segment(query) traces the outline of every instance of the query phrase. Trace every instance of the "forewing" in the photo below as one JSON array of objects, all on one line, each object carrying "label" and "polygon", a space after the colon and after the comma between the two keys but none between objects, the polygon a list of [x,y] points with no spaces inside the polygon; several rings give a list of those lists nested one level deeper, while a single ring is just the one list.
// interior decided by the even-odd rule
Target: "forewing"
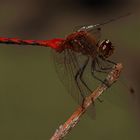
[{"label": "forewing", "polygon": [[[70,94],[78,104],[80,104],[81,106],[83,99],[81,96],[81,92],[79,90],[75,81],[75,77],[82,64],[82,60],[84,62],[85,58],[86,59],[85,57],[81,57],[79,53],[79,55],[72,51],[67,49],[64,50],[64,51],[60,53],[53,51],[53,55],[55,67],[57,73],[59,78]],[[81,84],[82,83],[78,83],[80,84],[80,89],[82,90],[86,97],[87,91],[88,90],[83,89],[82,85]],[[81,62],[78,61],[77,58],[80,58]]]},{"label": "forewing", "polygon": [[[131,107],[130,106],[133,104],[133,100],[131,92],[130,94],[128,88],[121,83],[123,82],[119,82],[122,80],[120,76],[120,78],[114,86],[108,89],[106,94],[103,94],[103,100],[106,101],[106,100],[113,104],[114,105],[123,109],[127,109]],[[98,59],[98,63],[96,63],[96,66],[98,70],[102,71],[103,70],[100,67],[102,66],[104,68],[103,72],[106,72],[106,74],[110,71],[112,70],[107,68],[110,68],[114,66],[115,65],[99,58]],[[104,80],[101,76],[100,72],[97,72],[99,75],[98,79],[99,77],[101,80],[101,77],[103,81]],[[113,94],[112,92],[113,90]]]},{"label": "forewing", "polygon": [[[59,78],[63,84],[66,88],[68,92],[79,105],[82,105],[84,98],[82,97],[85,97],[91,93],[81,82],[80,79],[76,79],[78,80],[79,89],[75,80],[75,77],[77,73],[80,69],[86,60],[87,58],[87,56],[85,56],[79,53],[77,53],[69,49],[65,49],[64,51],[60,53],[58,52],[53,51],[53,55],[55,67],[57,73]],[[94,103],[88,112],[88,115],[93,118],[95,117],[95,110]]]},{"label": "forewing", "polygon": [[95,38],[97,42],[99,42],[101,37],[101,28],[99,24],[95,24],[97,25],[88,25],[76,26],[74,30],[74,31],[78,32],[76,31],[85,31],[89,33]]}]

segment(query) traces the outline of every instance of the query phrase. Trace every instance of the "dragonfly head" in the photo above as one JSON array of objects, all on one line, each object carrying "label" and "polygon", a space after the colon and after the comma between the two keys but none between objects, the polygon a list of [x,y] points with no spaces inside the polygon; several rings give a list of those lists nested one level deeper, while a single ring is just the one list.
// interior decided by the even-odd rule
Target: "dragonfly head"
[{"label": "dragonfly head", "polygon": [[109,57],[113,54],[114,50],[114,46],[112,46],[112,44],[110,40],[104,40],[99,44],[98,49],[98,53],[100,58],[101,57],[105,59]]}]

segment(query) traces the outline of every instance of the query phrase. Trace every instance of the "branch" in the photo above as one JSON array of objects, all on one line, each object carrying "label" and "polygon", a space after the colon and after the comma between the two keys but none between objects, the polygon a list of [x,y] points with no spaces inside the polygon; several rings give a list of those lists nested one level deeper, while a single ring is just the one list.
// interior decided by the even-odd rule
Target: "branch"
[{"label": "branch", "polygon": [[103,83],[100,85],[87,97],[85,99],[83,102],[83,106],[79,106],[76,110],[71,116],[64,124],[59,126],[59,127],[55,132],[51,139],[49,140],[60,140],[65,137],[64,136],[70,132],[70,130],[76,126],[80,120],[81,116],[85,113],[87,109],[92,103],[94,101],[106,90],[114,83],[117,81],[120,75],[120,73],[122,69],[123,68],[121,63],[119,63],[115,65],[114,66],[111,72],[110,71],[108,75],[104,81],[108,83],[108,87],[107,85]]}]

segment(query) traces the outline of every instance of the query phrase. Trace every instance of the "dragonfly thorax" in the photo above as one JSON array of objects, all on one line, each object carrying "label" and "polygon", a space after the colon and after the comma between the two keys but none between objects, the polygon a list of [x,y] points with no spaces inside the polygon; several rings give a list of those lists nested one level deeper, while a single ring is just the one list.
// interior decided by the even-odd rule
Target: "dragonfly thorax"
[{"label": "dragonfly thorax", "polygon": [[105,59],[109,57],[113,54],[114,50],[114,46],[112,46],[112,43],[108,40],[103,40],[98,46],[98,53],[99,57],[101,57]]},{"label": "dragonfly thorax", "polygon": [[95,37],[94,39],[91,35],[84,31],[80,31],[72,34],[71,34],[68,36],[67,37],[63,44],[62,43],[63,49],[69,49],[75,52],[81,53],[85,55],[92,55],[94,51],[94,54],[97,49],[97,43],[95,39]]}]

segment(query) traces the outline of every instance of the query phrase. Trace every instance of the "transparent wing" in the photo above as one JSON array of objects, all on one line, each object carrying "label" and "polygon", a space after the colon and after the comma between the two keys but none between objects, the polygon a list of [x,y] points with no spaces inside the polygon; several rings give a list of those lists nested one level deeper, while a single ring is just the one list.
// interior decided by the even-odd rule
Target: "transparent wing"
[{"label": "transparent wing", "polygon": [[[64,50],[63,52],[59,53],[55,51],[53,51],[53,55],[55,67],[57,73],[59,78],[68,91],[74,99],[75,100],[81,105],[83,100],[82,95],[81,97],[81,92],[80,92],[78,87],[77,86],[75,79],[75,77],[80,68],[80,66],[85,62],[83,61],[87,59],[83,56],[83,57],[70,50]],[[85,97],[87,95],[88,91],[82,87],[80,81],[79,83],[79,79],[78,81],[80,86],[81,91],[82,89],[82,93]],[[80,58],[80,61],[77,60],[77,57]],[[81,61],[83,62],[80,62]]]},{"label": "transparent wing", "polygon": [[94,25],[88,25],[76,26],[74,29],[75,32],[80,31],[85,31],[91,34],[97,41],[98,43],[100,41],[101,35],[101,26],[98,24]]},{"label": "transparent wing", "polygon": [[[87,56],[85,56],[79,53],[73,52],[72,50],[66,49],[63,52],[59,53],[55,51],[52,52],[54,60],[55,68],[59,78],[63,84],[66,88],[68,92],[79,105],[82,105],[84,98],[91,93],[83,84],[79,78],[77,78],[77,83],[75,78],[76,76],[76,75],[87,59]],[[88,112],[87,112],[90,117],[94,119],[95,117],[95,110],[94,103]],[[86,76],[88,75],[87,73]]]},{"label": "transparent wing", "polygon": [[[121,108],[122,109],[129,109],[134,102],[134,98],[133,94],[130,93],[127,87],[124,86],[121,82],[121,76],[118,81],[113,86],[107,90],[106,94],[103,94],[102,96],[104,101],[108,101],[112,104],[116,106]],[[105,75],[110,71],[112,70],[109,68],[112,68],[114,64],[108,62],[98,58],[98,62],[96,63],[97,69],[100,71],[98,72],[97,73],[98,77],[101,78],[101,73]]]}]

